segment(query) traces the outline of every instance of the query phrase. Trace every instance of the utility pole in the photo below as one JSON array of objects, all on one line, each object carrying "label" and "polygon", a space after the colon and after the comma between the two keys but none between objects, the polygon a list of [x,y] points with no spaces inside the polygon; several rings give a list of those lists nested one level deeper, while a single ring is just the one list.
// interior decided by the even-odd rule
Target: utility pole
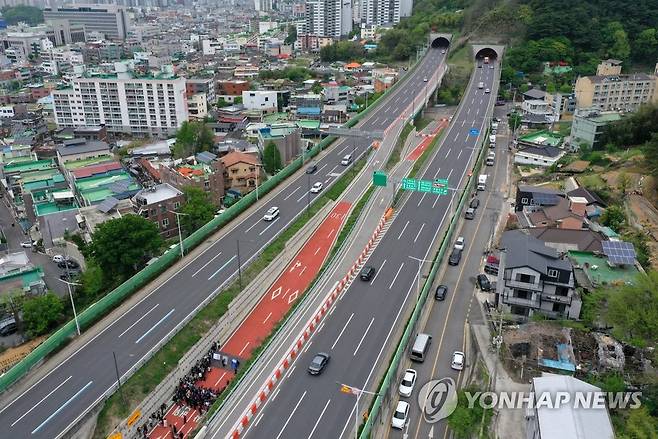
[{"label": "utility pole", "polygon": [[124,404],[124,406],[127,406],[127,404],[123,393],[121,384],[120,377],[117,360],[116,355],[114,351],[112,352],[113,356],[116,374],[118,389],[119,392],[121,396],[121,398]]},{"label": "utility pole", "polygon": [[180,221],[180,217],[181,215],[185,216],[189,216],[190,215],[184,213],[178,212],[172,210],[168,210],[168,211],[176,216],[178,230],[179,238],[179,243],[181,256],[181,260],[184,256],[184,250],[182,236],[182,231]]},{"label": "utility pole", "polygon": [[240,249],[240,240],[238,239],[236,240],[237,246],[237,253],[238,265],[239,283],[239,287],[241,291],[242,289],[242,283],[241,268]]}]

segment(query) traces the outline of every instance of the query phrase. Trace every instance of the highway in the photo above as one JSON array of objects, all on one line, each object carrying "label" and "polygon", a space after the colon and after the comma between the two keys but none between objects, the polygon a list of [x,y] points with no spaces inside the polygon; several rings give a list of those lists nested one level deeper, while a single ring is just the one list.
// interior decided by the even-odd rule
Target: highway
[{"label": "highway", "polygon": [[[430,259],[429,250],[444,222],[449,220],[453,201],[457,201],[457,192],[452,190],[448,196],[439,197],[430,194],[412,193],[394,219],[387,232],[366,263],[377,268],[377,272],[370,282],[355,280],[329,313],[327,319],[313,335],[310,348],[300,355],[254,422],[247,428],[245,436],[255,438],[332,438],[347,437],[354,432],[355,422],[361,423],[362,406],[356,416],[354,410],[355,396],[339,392],[339,382],[374,392],[379,380],[374,371],[389,359],[384,353],[395,341],[392,337],[393,332],[402,322],[403,311],[416,300],[419,263],[411,258]],[[451,188],[459,188],[464,180],[476,154],[476,149],[488,123],[487,112],[493,105],[495,93],[485,94],[485,88],[493,89],[498,67],[494,62],[494,68],[475,69],[473,78],[463,100],[463,106],[453,119],[440,148],[422,178],[429,179],[446,178]],[[318,351],[331,354],[331,360],[322,375],[312,376],[307,371],[307,366]],[[477,87],[479,81],[484,82],[483,90]]]},{"label": "highway", "polygon": [[[115,387],[116,375],[112,352],[116,353],[118,370],[123,374],[142,359],[149,356],[158,341],[177,331],[181,323],[198,311],[207,297],[225,286],[238,271],[238,240],[242,265],[247,264],[306,208],[309,178],[301,171],[290,178],[245,219],[228,225],[224,235],[201,254],[187,261],[183,268],[142,299],[120,317],[111,322],[26,390],[19,384],[13,388],[14,394],[5,395],[4,400],[8,402],[0,410],[0,418],[7,437],[52,439],[59,437],[73,426]],[[364,130],[381,131],[393,124],[426,84],[422,79],[435,72],[444,58],[438,49],[430,49],[420,64],[403,83],[379,104],[358,127]],[[349,168],[339,164],[345,154],[354,152],[357,156],[369,146],[367,139],[349,138],[334,145],[316,161],[318,169],[311,177],[310,184],[320,180],[328,187]],[[267,222],[262,220],[264,214],[272,206],[280,207],[280,216],[273,221]]]}]

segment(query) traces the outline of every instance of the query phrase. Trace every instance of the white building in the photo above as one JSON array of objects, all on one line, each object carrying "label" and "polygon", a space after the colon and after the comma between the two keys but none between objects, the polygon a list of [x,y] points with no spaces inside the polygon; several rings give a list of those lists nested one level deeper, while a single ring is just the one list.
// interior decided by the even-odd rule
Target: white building
[{"label": "white building", "polygon": [[115,63],[116,74],[112,75],[87,75],[72,80],[72,88],[53,91],[55,121],[59,127],[70,127],[105,124],[109,132],[160,136],[174,133],[188,117],[185,79],[173,75],[170,65],[164,72],[142,76],[134,76],[123,63]]},{"label": "white building", "polygon": [[267,112],[275,112],[277,109],[277,91],[243,91],[242,94],[243,104],[246,109],[251,110],[261,110]]},{"label": "white building", "polygon": [[198,93],[190,96],[187,101],[188,105],[188,113],[190,118],[203,119],[208,115],[207,97],[205,93]]},{"label": "white building", "polygon": [[66,20],[72,25],[83,25],[86,32],[99,32],[109,39],[126,39],[130,23],[128,14],[124,7],[110,4],[106,5],[76,5],[57,7],[59,6],[47,7],[44,10],[44,18],[46,22],[54,20]]},{"label": "white building", "polygon": [[201,41],[202,45],[202,52],[204,56],[212,56],[219,52],[221,52],[224,48],[224,39],[204,39]]},{"label": "white building", "polygon": [[306,5],[306,22],[305,29],[309,34],[319,36],[337,38],[347,35],[352,31],[352,4],[351,0],[307,0]]},{"label": "white building", "polygon": [[395,24],[399,23],[401,17],[411,16],[412,0],[360,0],[359,6],[361,22],[366,24],[385,25]]}]

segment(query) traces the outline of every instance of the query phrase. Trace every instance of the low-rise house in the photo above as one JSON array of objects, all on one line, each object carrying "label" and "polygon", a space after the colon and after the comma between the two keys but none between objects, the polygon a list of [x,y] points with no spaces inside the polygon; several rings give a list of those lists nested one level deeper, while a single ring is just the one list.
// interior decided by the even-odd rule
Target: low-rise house
[{"label": "low-rise house", "polygon": [[518,211],[522,211],[525,206],[553,206],[558,204],[559,198],[563,197],[562,192],[551,188],[545,187],[526,185],[518,184],[516,193],[515,210]]},{"label": "low-rise house", "polygon": [[548,247],[552,247],[562,254],[570,251],[597,252],[602,252],[602,247],[601,242],[606,239],[602,234],[591,230],[582,230],[552,227],[538,227],[526,229],[527,233],[544,242]]},{"label": "low-rise house", "polygon": [[166,238],[177,234],[177,223],[176,216],[173,212],[177,211],[184,202],[184,194],[179,190],[167,183],[163,183],[151,187],[145,188],[138,192],[132,199],[134,212],[154,223],[158,226],[161,235]]},{"label": "low-rise house", "polygon": [[224,177],[225,175],[224,187],[228,190],[238,191],[243,195],[250,192],[256,188],[256,185],[263,181],[263,177],[262,166],[258,157],[254,155],[237,151],[233,151],[220,158],[225,168]]},{"label": "low-rise house", "polygon": [[59,163],[62,164],[73,161],[83,160],[105,156],[111,158],[109,146],[106,142],[101,141],[89,140],[82,138],[74,138],[76,139],[66,140],[57,148],[57,155]]},{"label": "low-rise house", "polygon": [[519,138],[517,147],[518,149],[514,156],[514,162],[518,164],[539,166],[548,167],[556,164],[559,159],[567,153],[559,147],[562,142],[562,137],[548,131],[543,130]]},{"label": "low-rise house", "polygon": [[42,268],[34,266],[30,261],[25,251],[18,251],[20,252],[8,253],[0,257],[0,296],[13,291],[19,291],[24,294],[35,295],[43,294],[46,290],[46,286],[43,279],[44,275]]},{"label": "low-rise house", "polygon": [[208,152],[203,152],[196,155],[193,161],[172,167],[162,166],[159,170],[162,183],[167,183],[182,191],[186,187],[191,186],[196,187],[209,194],[210,200],[217,205],[219,205],[224,194],[224,166],[222,162],[215,154]]},{"label": "low-rise house", "polygon": [[[602,392],[600,388],[570,376],[546,373],[544,372],[541,377],[532,378],[532,386],[530,394],[533,395],[533,402],[526,412],[526,439],[560,439],[567,438],[590,439],[613,439],[615,435],[610,416],[605,405],[597,408],[573,404],[581,395],[586,394],[592,395],[597,392]],[[571,403],[554,404],[550,406],[541,403],[540,398],[549,394],[552,402],[561,393],[568,393]]]},{"label": "low-rise house", "polygon": [[543,242],[521,231],[506,231],[501,238],[501,251],[498,279],[496,285],[496,303],[503,312],[511,314],[520,320],[524,320],[537,313],[552,318],[579,318],[582,302],[580,296],[576,291],[572,265],[569,259],[561,257],[555,249],[546,246]]},{"label": "low-rise house", "polygon": [[335,123],[342,124],[346,122],[348,118],[347,105],[343,104],[337,104],[335,105],[325,105],[323,109],[322,120],[323,123]]},{"label": "low-rise house", "polygon": [[300,131],[295,124],[277,124],[270,127],[260,129],[258,133],[258,141],[259,147],[262,152],[271,141],[276,145],[280,153],[283,164],[289,163],[294,158],[301,154],[301,136]]},{"label": "low-rise house", "polygon": [[596,108],[585,108],[581,109],[576,109],[574,115],[570,135],[570,144],[573,149],[578,149],[582,146],[595,149],[601,149],[603,145],[601,145],[605,126],[621,119],[623,115],[617,111],[602,111]]},{"label": "low-rise house", "polygon": [[531,227],[555,227],[565,229],[581,230],[585,227],[586,205],[584,199],[567,199],[560,197],[557,204],[552,206],[530,206],[524,209],[524,213]]},{"label": "low-rise house", "polygon": [[574,273],[578,286],[586,290],[591,291],[598,287],[633,284],[640,272],[638,266],[635,256],[634,250],[629,254],[633,254],[625,263],[621,263],[615,256],[615,252],[610,252],[607,246],[612,245],[606,243],[621,242],[617,240],[604,241],[602,252],[573,251],[569,251],[568,255],[574,266]]},{"label": "low-rise house", "polygon": [[596,193],[592,192],[581,186],[567,193],[567,197],[571,200],[578,200],[578,202],[585,203],[586,207],[586,213],[588,218],[594,218],[599,217],[607,206],[607,205]]}]

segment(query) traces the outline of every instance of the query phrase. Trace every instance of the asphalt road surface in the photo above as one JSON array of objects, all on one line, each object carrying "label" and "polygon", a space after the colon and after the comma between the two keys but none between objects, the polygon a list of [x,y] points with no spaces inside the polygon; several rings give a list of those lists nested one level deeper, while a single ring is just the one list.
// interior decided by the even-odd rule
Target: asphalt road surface
[{"label": "asphalt road surface", "polygon": [[[222,288],[238,269],[238,239],[242,265],[253,258],[306,208],[309,180],[307,175],[301,174],[283,183],[285,188],[242,222],[230,224],[227,234],[198,256],[190,261],[179,271],[114,322],[110,324],[35,384],[23,393],[11,396],[10,402],[0,410],[0,422],[4,427],[3,436],[19,438],[57,438],[74,425],[114,387],[116,380],[113,352],[116,352],[118,369],[122,374],[148,354],[158,341],[175,331],[186,317],[197,312],[203,300],[215,291]],[[425,84],[423,78],[436,71],[443,58],[438,49],[431,49],[418,67],[405,82],[380,104],[358,128],[365,130],[381,131],[390,125],[412,101]],[[311,176],[310,185],[320,180],[328,187],[350,167],[340,165],[341,158],[346,154],[354,152],[357,156],[369,146],[369,141],[358,138],[348,138],[335,146],[317,162],[317,171]],[[263,221],[263,215],[272,206],[280,207],[280,216],[273,221]]]},{"label": "asphalt road surface", "polygon": [[[375,277],[369,282],[356,280],[337,303],[322,327],[313,335],[311,348],[300,356],[246,433],[246,437],[279,439],[292,438],[335,439],[353,434],[356,417],[361,424],[362,407],[355,417],[355,396],[339,392],[339,383],[373,391],[380,381],[373,375],[376,368],[388,360],[382,353],[395,341],[390,337],[396,326],[400,324],[403,309],[416,300],[418,262],[412,258],[429,259],[428,252],[444,221],[450,221],[450,212],[459,195],[455,190],[448,195],[440,197],[430,194],[412,193],[366,264],[378,268]],[[492,69],[487,66],[474,70],[475,77],[465,95],[463,108],[454,116],[442,146],[422,178],[427,179],[448,178],[450,188],[458,188],[463,181],[476,153],[476,149],[489,121],[485,116],[495,100],[495,93],[485,93],[486,88],[493,89],[498,64]],[[329,364],[320,376],[312,376],[307,371],[307,367],[316,352],[326,352],[332,356]],[[482,90],[477,87],[479,81],[485,82]]]}]

